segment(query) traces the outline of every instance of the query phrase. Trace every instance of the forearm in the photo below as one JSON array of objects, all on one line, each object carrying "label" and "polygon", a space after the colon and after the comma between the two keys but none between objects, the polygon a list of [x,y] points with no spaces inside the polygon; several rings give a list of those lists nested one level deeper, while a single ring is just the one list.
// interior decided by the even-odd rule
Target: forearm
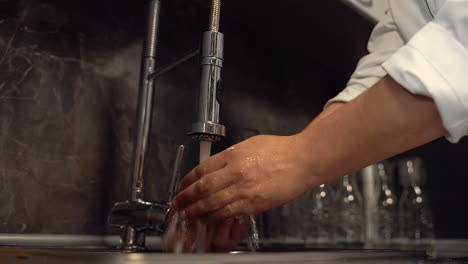
[{"label": "forearm", "polygon": [[[387,76],[366,92],[351,102],[346,104],[337,106],[325,114],[326,118],[317,118],[298,136],[303,138],[309,168],[322,179],[331,180],[402,152],[421,145],[443,136],[446,132],[434,102],[428,98],[411,94],[393,80]],[[312,187],[319,182],[310,182]]]},{"label": "forearm", "polygon": [[250,138],[212,157],[193,170],[182,180],[179,193],[172,203],[174,210],[180,210],[181,218],[191,219],[203,217],[207,222],[214,223],[242,215],[254,215],[290,202],[309,189],[401,152],[433,140],[445,134],[436,106],[430,99],[409,93],[390,78],[386,76],[382,81],[350,103],[333,106],[318,117],[301,133],[291,136],[259,136]]},{"label": "forearm", "polygon": [[313,121],[313,122],[317,122],[327,117],[344,105],[347,103],[341,102],[336,102],[330,105],[319,114]]}]

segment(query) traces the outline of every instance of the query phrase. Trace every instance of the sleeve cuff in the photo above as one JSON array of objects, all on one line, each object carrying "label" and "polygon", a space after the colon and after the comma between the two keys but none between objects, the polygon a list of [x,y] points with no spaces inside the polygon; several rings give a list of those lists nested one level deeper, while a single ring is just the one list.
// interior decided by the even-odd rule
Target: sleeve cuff
[{"label": "sleeve cuff", "polygon": [[346,87],[342,92],[341,92],[336,96],[328,101],[327,102],[324,107],[324,109],[328,107],[330,105],[337,102],[349,102],[353,100],[367,90],[368,89],[364,87],[359,85],[354,85]]},{"label": "sleeve cuff", "polygon": [[468,86],[468,53],[460,43],[447,31],[437,24],[430,22],[411,39],[409,43],[396,52],[392,57],[383,64],[383,68],[394,80],[407,89],[410,93],[431,97],[434,101],[442,118],[443,124],[448,132],[447,139],[454,143],[459,141],[461,137],[468,134]]}]

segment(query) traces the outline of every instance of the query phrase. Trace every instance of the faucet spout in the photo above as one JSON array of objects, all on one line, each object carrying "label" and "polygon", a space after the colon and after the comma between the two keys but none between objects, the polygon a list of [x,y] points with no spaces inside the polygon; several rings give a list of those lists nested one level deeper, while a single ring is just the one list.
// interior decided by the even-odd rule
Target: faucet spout
[{"label": "faucet spout", "polygon": [[224,35],[219,32],[220,4],[222,0],[213,0],[210,21],[210,31],[204,32],[201,53],[201,73],[202,71],[198,108],[197,121],[192,124],[192,129],[189,135],[196,140],[205,141],[218,141],[226,135],[225,127],[220,124],[219,112],[222,101],[222,96],[223,92],[221,75],[223,66],[224,56]]}]

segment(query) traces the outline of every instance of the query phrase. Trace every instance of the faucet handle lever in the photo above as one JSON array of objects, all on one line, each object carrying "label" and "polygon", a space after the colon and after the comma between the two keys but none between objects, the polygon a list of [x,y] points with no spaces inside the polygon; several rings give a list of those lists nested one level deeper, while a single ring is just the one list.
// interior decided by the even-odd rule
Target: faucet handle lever
[{"label": "faucet handle lever", "polygon": [[177,192],[177,187],[180,180],[180,176],[183,158],[184,156],[185,146],[183,145],[179,145],[176,156],[174,164],[174,166],[169,193],[169,198],[168,202],[170,206],[171,203],[173,198]]},{"label": "faucet handle lever", "polygon": [[111,227],[122,228],[126,226],[129,226],[138,231],[149,230],[155,230],[163,233],[169,208],[165,203],[155,203],[139,201],[138,202],[128,201],[124,202],[116,203],[112,208],[108,218],[108,222]]}]

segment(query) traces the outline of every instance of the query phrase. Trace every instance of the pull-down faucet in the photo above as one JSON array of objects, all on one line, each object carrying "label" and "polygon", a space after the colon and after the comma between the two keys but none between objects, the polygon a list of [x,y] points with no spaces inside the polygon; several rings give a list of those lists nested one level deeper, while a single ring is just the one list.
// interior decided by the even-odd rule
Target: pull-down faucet
[{"label": "pull-down faucet", "polygon": [[[133,153],[133,167],[129,201],[117,203],[112,207],[107,221],[111,226],[123,229],[121,249],[132,251],[140,251],[145,250],[146,231],[156,231],[162,234],[165,230],[171,201],[176,189],[179,178],[180,170],[184,147],[180,145],[177,155],[172,178],[168,201],[162,202],[150,202],[142,200],[144,187],[143,175],[148,145],[148,140],[151,124],[151,116],[155,86],[155,80],[163,71],[156,71],[156,57],[161,0],[150,0],[149,7],[148,26],[146,39],[144,43],[139,89],[139,96],[137,110],[137,131]],[[202,141],[218,141],[225,136],[225,127],[219,123],[219,110],[222,98],[221,77],[221,71],[223,64],[223,34],[219,32],[220,4],[222,0],[212,0],[210,31],[203,33],[203,44],[201,52],[202,57],[201,61],[202,73],[198,111],[198,121],[192,125],[192,130],[190,134],[194,139]],[[194,52],[175,63],[181,63],[199,52]]]},{"label": "pull-down faucet", "polygon": [[192,129],[189,134],[193,139],[201,141],[218,141],[226,135],[225,127],[220,124],[219,112],[222,99],[222,86],[221,75],[224,58],[224,35],[219,32],[219,27],[221,4],[221,0],[212,0],[210,23],[210,30],[203,33],[203,40],[201,52],[201,70],[202,72],[199,99],[197,121],[192,124]]}]

